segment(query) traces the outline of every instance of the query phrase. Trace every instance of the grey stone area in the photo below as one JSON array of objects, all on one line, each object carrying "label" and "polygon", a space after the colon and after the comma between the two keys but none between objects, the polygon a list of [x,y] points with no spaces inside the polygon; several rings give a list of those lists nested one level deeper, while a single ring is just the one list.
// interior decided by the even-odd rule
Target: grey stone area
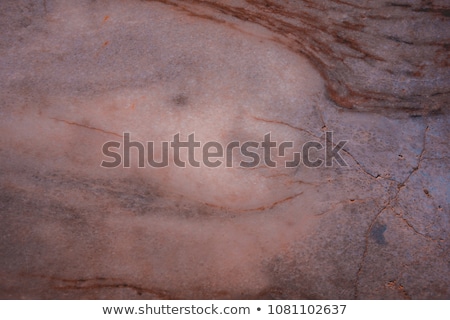
[{"label": "grey stone area", "polygon": [[[0,1],[0,238],[0,299],[450,299],[450,196],[449,127],[448,6],[442,1],[405,1],[400,3],[373,1],[99,1]],[[235,152],[233,167],[199,167],[138,168],[134,157],[131,168],[102,169],[102,146],[109,141],[122,142],[126,131],[137,141],[154,141],[157,147],[179,133],[184,141],[191,132],[200,142],[217,141],[224,145],[231,141],[262,141],[269,131],[275,142],[291,141],[295,148],[277,158],[277,165],[310,140],[325,144],[326,132],[333,132],[333,147],[340,141],[348,141],[340,152],[347,166],[318,166],[239,168],[236,164],[246,156]],[[325,160],[323,150],[315,150],[311,157]],[[198,148],[196,160],[204,156]]]}]

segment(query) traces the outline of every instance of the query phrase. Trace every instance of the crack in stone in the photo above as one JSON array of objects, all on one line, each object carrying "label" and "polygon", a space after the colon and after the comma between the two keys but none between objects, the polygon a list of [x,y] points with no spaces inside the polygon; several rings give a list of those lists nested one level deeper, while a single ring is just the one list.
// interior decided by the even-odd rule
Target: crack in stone
[{"label": "crack in stone", "polygon": [[[172,300],[183,299],[183,296],[178,293],[156,288],[149,288],[127,283],[126,281],[116,278],[102,277],[70,279],[59,277],[34,274],[21,273],[20,276],[42,279],[57,283],[52,285],[52,289],[59,290],[87,290],[85,291],[100,289],[129,289],[135,291],[140,296],[144,293],[150,294],[155,296],[160,300]],[[269,287],[264,289],[263,289],[258,293],[247,296],[245,295],[237,297],[233,299],[263,299],[275,291],[273,287]],[[214,292],[214,296],[229,296],[229,293],[225,291]],[[192,288],[201,290],[201,288],[196,288]]]},{"label": "crack in stone", "polygon": [[321,185],[320,183],[308,182],[300,180],[295,180],[291,181],[288,181],[287,184],[291,185],[293,184],[308,185],[316,187],[320,187]]},{"label": "crack in stone", "polygon": [[358,299],[359,293],[359,287],[360,279],[362,271],[368,251],[369,245],[369,241],[370,233],[377,220],[382,213],[387,209],[390,204],[392,200],[393,199],[389,199],[386,204],[376,215],[369,226],[369,227],[365,234],[365,245],[361,260],[360,261],[357,272],[355,281],[354,294],[354,300]]},{"label": "crack in stone", "polygon": [[[359,264],[358,270],[356,276],[354,294],[354,298],[357,299],[359,294],[359,290],[358,289],[360,281],[360,278],[365,261],[368,252],[369,242],[369,236],[372,229],[381,214],[389,207],[394,208],[390,205],[395,202],[398,203],[398,197],[402,189],[406,184],[412,175],[420,169],[421,162],[425,153],[426,147],[426,143],[427,133],[429,129],[429,126],[427,126],[424,131],[422,149],[419,155],[419,158],[417,164],[410,173],[404,180],[404,181],[397,186],[397,190],[394,196],[388,200],[387,204],[382,208],[374,218],[368,228],[365,234],[365,246],[361,260]],[[416,230],[413,227],[412,230]]]},{"label": "crack in stone", "polygon": [[376,179],[380,178],[384,179],[378,174],[376,176],[367,171],[363,166],[349,151],[344,148],[342,148],[342,151],[352,158],[352,159],[357,165],[360,170],[364,173],[372,178],[378,180]]},{"label": "crack in stone", "polygon": [[118,134],[114,132],[105,130],[98,128],[86,125],[81,124],[76,122],[70,121],[63,119],[56,118],[54,117],[50,117],[50,119],[60,122],[67,123],[65,124],[76,126],[87,129],[92,130],[103,133],[112,135],[123,138],[123,135]]},{"label": "crack in stone", "polygon": [[373,201],[377,202],[377,198],[366,198],[362,199],[352,199],[344,200],[337,202],[331,204],[332,208],[320,213],[314,215],[317,216],[323,216],[337,209],[336,207],[339,205],[348,204],[364,203],[368,201]]},{"label": "crack in stone", "polygon": [[306,133],[309,135],[318,139],[320,139],[320,137],[314,134],[308,130],[298,127],[292,125],[283,121],[275,120],[270,120],[254,116],[251,116],[254,120],[261,121],[263,122],[277,124],[286,126],[298,131]]},{"label": "crack in stone", "polygon": [[420,169],[420,166],[424,156],[426,149],[426,143],[427,133],[429,129],[429,126],[427,126],[424,132],[423,142],[422,147],[422,149],[419,155],[419,160],[418,158],[417,164],[409,174],[403,182],[398,185],[398,189],[399,191],[406,186],[406,184],[409,180],[412,175]]},{"label": "crack in stone", "polygon": [[268,205],[255,208],[245,209],[231,209],[227,207],[216,205],[209,203],[205,203],[203,202],[204,205],[218,209],[240,213],[252,212],[259,211],[263,211],[272,209],[277,206],[281,204],[292,200],[303,194],[303,192],[301,192],[291,196],[278,200]]},{"label": "crack in stone", "polygon": [[404,216],[404,210],[401,208],[396,208],[398,209],[402,212],[401,213],[396,215],[414,232],[414,233],[430,241],[434,242],[439,246],[437,247],[442,248],[440,243],[438,239],[435,239],[427,235],[422,233],[415,228]]},{"label": "crack in stone", "polygon": [[317,104],[313,106],[315,107],[314,108],[317,112],[319,116],[319,118],[322,124],[322,127],[321,127],[323,131],[326,131],[328,126],[327,125],[324,119],[322,110],[320,108],[318,104]]},{"label": "crack in stone", "polygon": [[138,295],[142,295],[142,293],[147,293],[155,295],[160,299],[174,299],[166,290],[156,289],[151,289],[131,284],[119,279],[115,278],[111,278],[99,277],[91,278],[69,279],[51,276],[40,275],[26,274],[21,275],[34,278],[39,278],[56,282],[59,282],[63,285],[52,285],[52,288],[56,290],[91,290],[107,288],[117,289],[124,288],[130,289],[135,291]]}]

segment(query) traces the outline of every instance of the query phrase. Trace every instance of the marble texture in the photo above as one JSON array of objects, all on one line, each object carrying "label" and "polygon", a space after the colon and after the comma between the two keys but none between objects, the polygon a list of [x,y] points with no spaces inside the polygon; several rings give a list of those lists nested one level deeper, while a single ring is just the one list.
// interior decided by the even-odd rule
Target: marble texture
[{"label": "marble texture", "polygon": [[[406,1],[399,3],[371,1],[119,1],[5,0],[0,3],[0,102],[0,299],[450,299],[450,184],[448,95],[450,84],[448,61],[448,9],[443,2]],[[200,142],[261,141],[268,131],[277,142],[292,141],[296,148],[308,141],[324,142],[327,130],[333,132],[334,141],[347,140],[341,155],[348,166],[295,167],[220,168],[136,168],[102,168],[102,145],[108,141],[122,141],[125,131],[135,140],[161,143],[179,132],[184,139],[192,132]]]},{"label": "marble texture", "polygon": [[448,48],[450,37],[447,31],[450,27],[450,8],[447,1],[424,1],[420,0],[390,1],[367,0],[363,1],[320,0],[316,1],[306,0],[275,1],[261,0],[220,1],[214,0],[192,0],[186,1],[162,0],[158,2],[169,4],[186,11],[191,15],[211,19],[220,23],[234,23],[238,20],[258,24],[274,32],[273,39],[287,46],[293,51],[300,53],[310,59],[325,80],[327,95],[339,106],[353,109],[388,112],[393,109],[418,114],[438,113],[445,108],[449,98],[449,52]]}]

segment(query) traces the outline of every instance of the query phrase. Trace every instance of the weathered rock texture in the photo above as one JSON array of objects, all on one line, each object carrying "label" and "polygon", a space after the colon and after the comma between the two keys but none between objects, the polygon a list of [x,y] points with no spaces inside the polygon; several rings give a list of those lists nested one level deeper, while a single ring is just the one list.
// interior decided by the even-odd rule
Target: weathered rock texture
[{"label": "weathered rock texture", "polygon": [[[337,299],[450,299],[450,185],[448,87],[448,16],[443,3],[348,1],[165,1],[3,1],[0,7],[0,299],[171,299],[286,298]],[[333,146],[346,139],[341,155],[347,165],[283,167],[231,168],[178,168],[172,163],[165,169],[137,168],[137,158],[132,158],[132,168],[102,169],[102,146],[109,141],[123,142],[124,133],[130,133],[133,140],[152,141],[158,146],[179,133],[184,142],[192,132],[199,142],[261,141],[269,131],[276,143],[291,141],[295,148],[275,158],[280,165],[307,141],[325,143],[326,132],[333,132]],[[325,160],[324,150],[315,150],[311,158]],[[246,157],[236,151],[233,165]],[[204,155],[197,148],[196,159]]]},{"label": "weathered rock texture", "polygon": [[252,0],[230,1],[210,1],[198,0],[180,1],[162,0],[161,2],[174,5],[187,10],[192,15],[232,24],[240,21],[230,21],[228,17],[261,25],[277,34],[277,40],[286,44],[293,50],[306,56],[317,68],[326,81],[327,94],[336,103],[342,107],[385,112],[390,109],[420,113],[440,112],[442,108],[448,108],[450,89],[449,83],[450,9],[447,1],[423,1],[419,0],[405,1],[351,0],[347,1],[333,0],[305,1],[301,0],[285,1]]}]

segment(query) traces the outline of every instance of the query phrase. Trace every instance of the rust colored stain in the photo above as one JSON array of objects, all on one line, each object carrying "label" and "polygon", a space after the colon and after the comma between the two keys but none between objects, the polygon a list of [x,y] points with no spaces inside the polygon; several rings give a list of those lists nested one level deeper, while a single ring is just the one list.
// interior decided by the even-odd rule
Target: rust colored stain
[{"label": "rust colored stain", "polygon": [[109,45],[109,41],[105,41],[100,48],[96,51],[95,56],[95,58],[98,58],[101,52],[105,47]]},{"label": "rust colored stain", "polygon": [[104,17],[103,22],[104,23],[108,21],[110,17],[108,15]]}]

